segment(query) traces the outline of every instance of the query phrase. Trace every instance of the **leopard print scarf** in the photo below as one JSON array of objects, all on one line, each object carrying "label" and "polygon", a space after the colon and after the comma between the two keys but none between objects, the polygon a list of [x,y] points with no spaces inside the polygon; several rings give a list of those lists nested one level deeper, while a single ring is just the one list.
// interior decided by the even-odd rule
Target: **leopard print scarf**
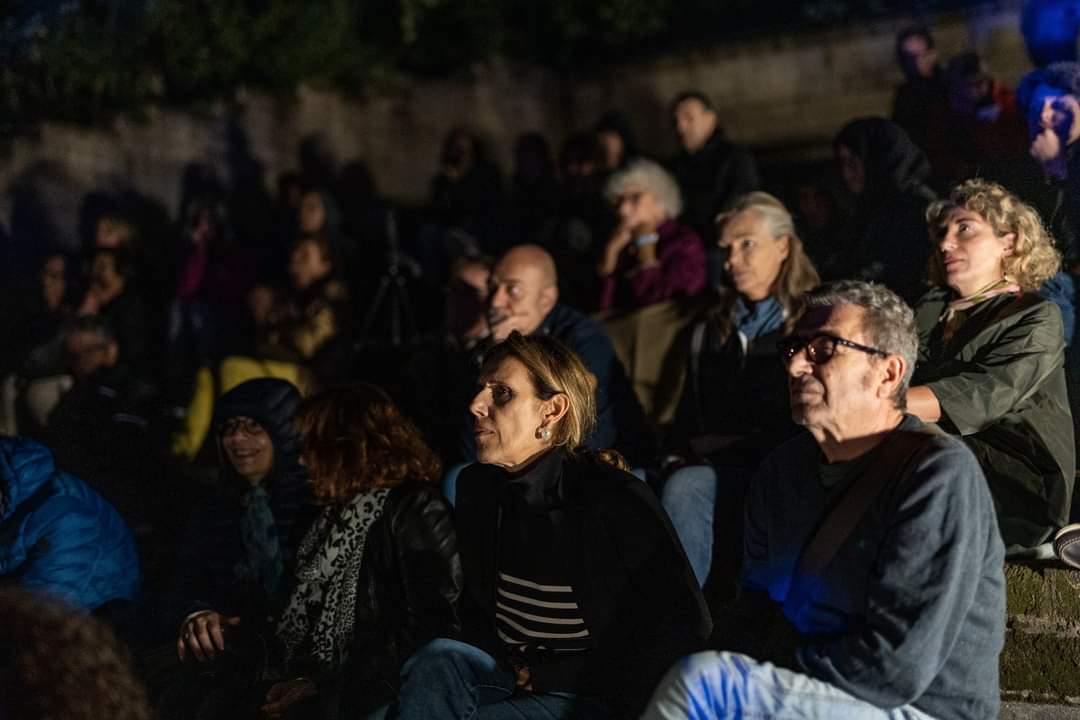
[{"label": "leopard print scarf", "polygon": [[345,504],[326,507],[304,537],[297,552],[296,584],[278,624],[277,635],[285,650],[285,665],[290,668],[297,661],[313,662],[321,671],[331,671],[341,666],[346,659],[353,636],[357,588],[367,534],[372,524],[382,515],[389,489],[371,489],[362,492]]}]

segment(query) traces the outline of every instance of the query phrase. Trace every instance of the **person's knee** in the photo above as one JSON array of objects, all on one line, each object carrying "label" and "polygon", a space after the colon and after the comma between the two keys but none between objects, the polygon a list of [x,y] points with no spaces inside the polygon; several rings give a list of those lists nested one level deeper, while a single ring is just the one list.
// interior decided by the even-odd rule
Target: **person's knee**
[{"label": "person's knee", "polygon": [[433,676],[452,669],[453,674],[459,674],[462,668],[487,656],[480,651],[465,643],[448,638],[436,638],[420,648],[406,662],[402,671],[403,676]]},{"label": "person's knee", "polygon": [[678,506],[688,502],[699,503],[703,497],[711,497],[715,496],[716,477],[715,472],[709,466],[692,466],[677,469],[668,479],[664,485],[661,495],[662,502],[665,507]]}]

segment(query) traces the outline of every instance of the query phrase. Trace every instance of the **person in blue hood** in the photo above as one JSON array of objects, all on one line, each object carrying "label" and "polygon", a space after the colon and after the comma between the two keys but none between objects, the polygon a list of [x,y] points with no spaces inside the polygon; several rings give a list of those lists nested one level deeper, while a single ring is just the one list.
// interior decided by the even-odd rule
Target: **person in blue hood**
[{"label": "person in blue hood", "polygon": [[51,450],[35,441],[19,437],[0,437],[0,584],[10,583],[54,596],[76,607],[92,611],[114,602],[134,602],[140,589],[141,577],[136,549],[132,534],[115,509],[83,481],[57,469]]}]

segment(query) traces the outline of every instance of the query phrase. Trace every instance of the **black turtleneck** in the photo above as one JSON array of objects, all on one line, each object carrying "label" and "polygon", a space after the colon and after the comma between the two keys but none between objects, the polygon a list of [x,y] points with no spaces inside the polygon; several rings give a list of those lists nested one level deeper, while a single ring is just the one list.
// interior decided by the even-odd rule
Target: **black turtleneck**
[{"label": "black turtleneck", "polygon": [[566,560],[557,550],[564,545],[559,542],[549,511],[561,505],[560,488],[563,472],[564,452],[558,449],[549,452],[518,473],[508,473],[500,489],[499,503],[500,525],[499,553],[497,561],[496,626],[500,639],[507,644],[511,657],[516,657],[525,664],[534,665],[555,654],[584,652],[591,647],[592,641],[571,582]]}]

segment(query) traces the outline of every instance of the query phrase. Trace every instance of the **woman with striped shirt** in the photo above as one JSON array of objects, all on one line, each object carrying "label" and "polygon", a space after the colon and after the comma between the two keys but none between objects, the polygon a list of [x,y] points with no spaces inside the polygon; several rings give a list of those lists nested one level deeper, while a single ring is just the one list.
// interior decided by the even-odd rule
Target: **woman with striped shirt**
[{"label": "woman with striped shirt", "polygon": [[419,651],[405,664],[399,701],[389,709],[391,716],[405,718],[609,718],[637,715],[663,673],[679,656],[704,645],[712,624],[693,573],[664,512],[647,485],[625,471],[625,465],[615,453],[591,453],[577,449],[595,421],[595,379],[567,347],[547,336],[524,337],[515,332],[487,355],[481,373],[479,391],[472,402],[478,463],[464,470],[459,481],[456,521],[465,582],[461,638],[436,640]]}]

